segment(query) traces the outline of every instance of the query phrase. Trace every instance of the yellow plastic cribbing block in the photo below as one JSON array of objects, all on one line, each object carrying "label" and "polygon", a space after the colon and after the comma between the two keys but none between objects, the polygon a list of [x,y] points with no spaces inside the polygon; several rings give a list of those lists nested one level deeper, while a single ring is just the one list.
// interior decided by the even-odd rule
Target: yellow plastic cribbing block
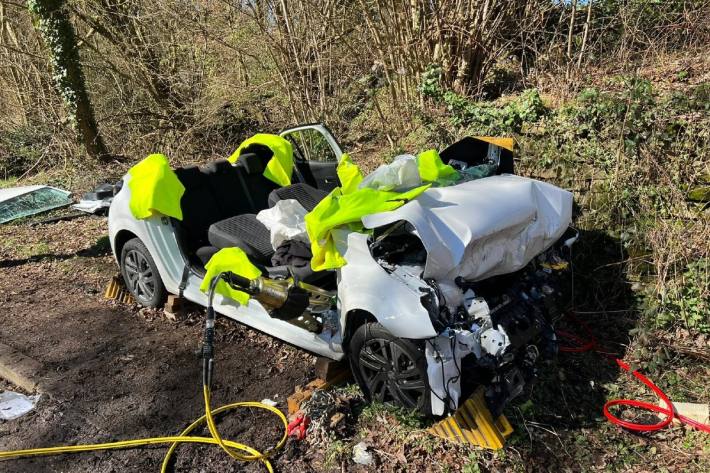
[{"label": "yellow plastic cribbing block", "polygon": [[503,448],[506,439],[514,430],[504,414],[494,420],[485,403],[483,387],[479,387],[470,398],[460,405],[458,409],[450,416],[436,423],[429,429],[430,433],[441,438],[458,443],[466,443],[484,448],[495,450]]},{"label": "yellow plastic cribbing block", "polygon": [[128,290],[124,286],[121,280],[117,276],[113,276],[106,288],[104,295],[106,299],[116,300],[122,303],[127,304],[132,304],[134,301],[132,296]]}]

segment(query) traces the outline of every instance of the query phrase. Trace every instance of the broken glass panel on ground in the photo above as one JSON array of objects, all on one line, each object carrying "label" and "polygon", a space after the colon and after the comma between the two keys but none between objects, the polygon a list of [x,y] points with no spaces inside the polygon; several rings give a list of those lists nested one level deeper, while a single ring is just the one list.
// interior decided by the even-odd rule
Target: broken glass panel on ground
[{"label": "broken glass panel on ground", "polygon": [[34,215],[71,204],[70,193],[71,192],[48,186],[38,185],[4,189],[0,189],[0,224],[24,217]]}]

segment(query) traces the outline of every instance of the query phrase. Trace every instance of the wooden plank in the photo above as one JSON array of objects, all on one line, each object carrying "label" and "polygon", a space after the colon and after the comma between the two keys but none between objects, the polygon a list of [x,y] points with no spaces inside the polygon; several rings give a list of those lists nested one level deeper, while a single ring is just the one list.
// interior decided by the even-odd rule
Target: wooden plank
[{"label": "wooden plank", "polygon": [[329,383],[335,383],[346,378],[350,373],[350,369],[347,363],[343,360],[337,361],[324,357],[318,357],[316,361],[315,372],[317,377],[324,380]]},{"label": "wooden plank", "polygon": [[16,385],[29,392],[34,392],[39,386],[39,376],[43,369],[42,364],[24,355],[10,346],[0,343],[0,376],[15,385]]}]

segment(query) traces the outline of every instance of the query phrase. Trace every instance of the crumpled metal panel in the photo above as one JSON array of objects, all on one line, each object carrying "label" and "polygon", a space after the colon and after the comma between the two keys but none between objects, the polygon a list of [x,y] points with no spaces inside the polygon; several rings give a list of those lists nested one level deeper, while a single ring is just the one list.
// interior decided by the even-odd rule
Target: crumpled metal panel
[{"label": "crumpled metal panel", "polygon": [[571,223],[573,197],[571,193],[550,184],[514,175],[501,175],[466,182],[459,185],[429,189],[416,199],[393,211],[362,217],[365,227],[374,228],[402,220],[408,221],[413,225],[427,252],[424,277],[441,281],[454,280],[458,275],[470,280],[481,280],[497,275],[511,273],[524,267],[536,256],[553,244],[561,236]]}]

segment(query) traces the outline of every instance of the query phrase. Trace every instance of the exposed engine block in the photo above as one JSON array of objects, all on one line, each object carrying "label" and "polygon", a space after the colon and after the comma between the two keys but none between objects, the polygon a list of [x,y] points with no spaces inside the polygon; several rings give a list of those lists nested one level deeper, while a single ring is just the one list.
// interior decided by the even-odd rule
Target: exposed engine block
[{"label": "exposed engine block", "polygon": [[535,258],[521,270],[479,281],[468,281],[460,277],[453,281],[439,281],[431,279],[421,280],[426,253],[419,239],[403,226],[399,234],[391,228],[380,237],[375,236],[371,249],[373,255],[384,269],[407,284],[420,289],[422,306],[426,307],[438,336],[425,341],[429,383],[432,393],[432,414],[439,415],[455,409],[461,396],[468,396],[478,385],[486,386],[486,400],[494,415],[499,414],[507,403],[530,387],[536,378],[536,365],[540,359],[551,359],[557,354],[557,344],[552,324],[566,304],[565,295],[571,293],[566,286],[571,280],[569,273],[571,246],[577,238],[576,231],[570,229],[553,245]]}]

